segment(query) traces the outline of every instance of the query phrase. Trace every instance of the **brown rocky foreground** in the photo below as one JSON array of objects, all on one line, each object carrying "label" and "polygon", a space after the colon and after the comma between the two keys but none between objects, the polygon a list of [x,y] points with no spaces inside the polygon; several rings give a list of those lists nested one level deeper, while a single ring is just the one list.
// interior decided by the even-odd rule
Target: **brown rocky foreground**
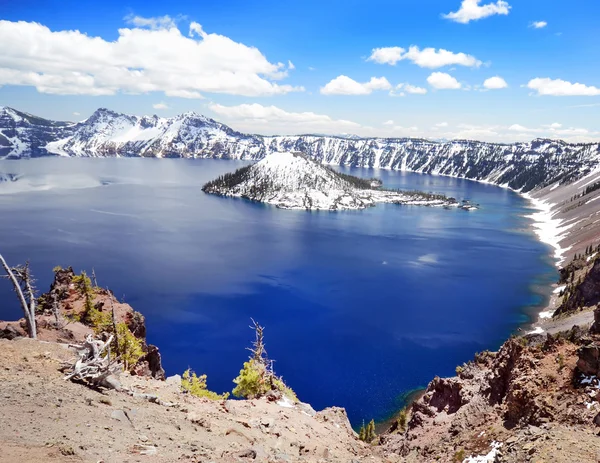
[{"label": "brown rocky foreground", "polygon": [[90,389],[86,386],[65,380],[59,370],[62,362],[73,359],[73,353],[63,344],[21,339],[0,341],[0,462],[99,462],[110,463],[133,462],[241,462],[258,461],[262,462],[325,461],[337,462],[368,461],[379,462],[384,460],[374,456],[370,446],[358,440],[351,428],[343,409],[332,408],[316,413],[307,405],[290,406],[286,403],[270,402],[266,399],[215,401],[197,398],[181,392],[179,377],[165,381],[124,374],[120,378],[124,391]]},{"label": "brown rocky foreground", "polygon": [[72,360],[74,354],[65,344],[21,338],[0,341],[0,462],[48,461],[53,462],[180,462],[450,462],[597,462],[600,456],[600,405],[597,395],[600,390],[600,345],[599,326],[576,328],[558,335],[532,335],[508,340],[497,353],[485,352],[477,355],[474,361],[459,368],[455,378],[435,378],[420,399],[410,408],[405,429],[397,424],[370,444],[362,443],[351,429],[343,409],[331,408],[316,413],[309,405],[267,399],[214,401],[195,397],[181,391],[179,376],[165,381],[123,373],[120,378],[123,391],[96,389],[66,380],[59,370],[63,362]]}]

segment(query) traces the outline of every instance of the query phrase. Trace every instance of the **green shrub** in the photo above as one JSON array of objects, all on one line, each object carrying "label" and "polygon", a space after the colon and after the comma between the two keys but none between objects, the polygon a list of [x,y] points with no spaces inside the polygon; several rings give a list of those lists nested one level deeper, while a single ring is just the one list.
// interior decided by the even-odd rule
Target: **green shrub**
[{"label": "green shrub", "polygon": [[51,270],[55,273],[56,273],[62,270],[62,268],[59,264],[58,266],[56,266]]},{"label": "green shrub", "polygon": [[197,376],[191,369],[187,369],[182,376],[181,387],[182,391],[187,392],[197,397],[206,398],[213,400],[225,400],[229,397],[229,393],[227,392],[221,395],[207,389],[206,381],[207,377],[206,375]]},{"label": "green shrub", "polygon": [[406,408],[403,408],[400,412],[397,419],[398,429],[404,432],[406,429],[407,424],[408,420],[408,413]]},{"label": "green shrub", "polygon": [[360,429],[359,434],[359,439],[367,443],[371,443],[376,437],[374,420],[372,420],[365,426],[364,422]]},{"label": "green shrub", "polygon": [[233,394],[237,397],[244,398],[257,398],[262,396],[272,389],[267,375],[266,368],[263,364],[258,362],[251,358],[250,360],[244,363],[243,367],[240,371],[239,376],[232,381],[237,385],[233,390]]},{"label": "green shrub", "polygon": [[454,453],[453,462],[457,463],[461,463],[464,461],[465,457],[465,450],[463,449],[461,449]]},{"label": "green shrub", "polygon": [[142,347],[142,341],[135,337],[131,332],[125,323],[119,323],[117,326],[118,354],[124,365],[124,369],[128,370],[135,366],[139,360],[144,354]]},{"label": "green shrub", "polygon": [[252,319],[256,336],[253,346],[249,350],[253,353],[249,360],[245,362],[238,376],[233,381],[236,385],[232,393],[237,397],[250,399],[259,398],[263,396],[272,390],[279,391],[286,397],[293,402],[298,402],[297,396],[293,390],[286,385],[281,377],[276,376],[271,367],[272,363],[268,358],[266,353],[264,341],[264,328]]}]

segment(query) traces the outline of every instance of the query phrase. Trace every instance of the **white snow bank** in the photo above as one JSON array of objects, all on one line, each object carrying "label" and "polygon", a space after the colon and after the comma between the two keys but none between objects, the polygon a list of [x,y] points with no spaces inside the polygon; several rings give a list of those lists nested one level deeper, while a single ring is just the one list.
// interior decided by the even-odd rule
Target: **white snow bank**
[{"label": "white snow bank", "polygon": [[531,195],[525,193],[521,195],[529,200],[538,211],[530,215],[526,216],[534,221],[533,225],[534,231],[540,240],[554,248],[554,256],[557,260],[556,265],[559,268],[564,260],[563,254],[570,248],[562,248],[559,243],[566,236],[565,232],[576,224],[572,224],[565,226],[561,226],[563,221],[559,219],[553,219],[552,208],[553,204],[531,197]]},{"label": "white snow bank", "polygon": [[498,442],[494,441],[490,444],[492,448],[489,453],[485,455],[475,456],[471,456],[464,459],[462,463],[492,463],[495,461],[497,454],[499,450],[502,445],[503,444]]},{"label": "white snow bank", "polygon": [[540,327],[535,327],[534,330],[528,332],[525,334],[543,334],[544,332],[544,330]]}]

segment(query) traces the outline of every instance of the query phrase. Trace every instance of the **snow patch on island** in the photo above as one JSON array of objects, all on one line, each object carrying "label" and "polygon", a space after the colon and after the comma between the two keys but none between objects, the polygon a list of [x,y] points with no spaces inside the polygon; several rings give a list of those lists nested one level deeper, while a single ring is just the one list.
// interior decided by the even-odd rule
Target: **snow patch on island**
[{"label": "snow patch on island", "polygon": [[274,205],[284,209],[325,210],[342,210],[363,209],[379,203],[387,203],[422,206],[432,206],[441,207],[458,206],[455,200],[441,195],[434,195],[418,192],[408,192],[380,189],[372,186],[371,181],[341,174],[300,153],[280,152],[269,154],[255,164],[219,178],[206,184],[202,190],[208,193],[248,199]]}]

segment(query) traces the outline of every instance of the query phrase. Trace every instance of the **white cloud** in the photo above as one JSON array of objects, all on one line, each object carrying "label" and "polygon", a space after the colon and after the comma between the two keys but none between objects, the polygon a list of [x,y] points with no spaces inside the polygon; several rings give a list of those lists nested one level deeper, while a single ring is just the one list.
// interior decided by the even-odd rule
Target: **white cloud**
[{"label": "white cloud", "polygon": [[482,62],[473,56],[462,53],[454,53],[445,49],[425,48],[421,50],[418,46],[413,45],[407,50],[400,47],[389,47],[373,49],[371,54],[368,60],[381,64],[395,65],[398,61],[407,60],[411,61],[420,67],[432,69],[450,65],[460,65],[468,67],[477,67],[481,66]]},{"label": "white cloud", "polygon": [[160,102],[160,103],[153,104],[153,108],[159,110],[164,110],[169,109],[168,105],[165,103],[164,102]]},{"label": "white cloud", "polygon": [[539,78],[534,78],[528,82],[527,87],[536,91],[538,95],[542,96],[595,96],[600,95],[600,88],[589,86],[579,83],[572,83],[561,79]]},{"label": "white cloud", "polygon": [[403,88],[407,93],[412,94],[418,94],[422,95],[427,93],[427,89],[421,87],[415,86],[408,84],[403,84]]},{"label": "white cloud", "polygon": [[393,87],[385,77],[372,77],[369,82],[360,83],[344,75],[340,75],[328,83],[320,89],[320,93],[326,95],[366,95],[370,94],[375,90],[388,90]]},{"label": "white cloud", "polygon": [[219,104],[211,103],[209,109],[220,116],[236,123],[236,127],[253,132],[264,132],[266,127],[273,133],[282,133],[291,134],[315,132],[320,133],[347,133],[361,128],[360,124],[345,120],[335,120],[326,115],[316,114],[312,112],[289,112],[274,106],[265,106],[258,104],[243,104],[235,106],[224,106]]},{"label": "white cloud", "polygon": [[208,108],[226,123],[238,130],[250,133],[260,133],[266,135],[280,134],[286,135],[313,133],[326,134],[354,134],[362,136],[383,137],[409,137],[447,139],[465,139],[507,143],[518,141],[529,141],[537,137],[559,139],[574,142],[587,142],[600,140],[600,132],[576,127],[565,128],[561,124],[555,123],[533,127],[518,124],[506,125],[484,125],[458,124],[455,129],[449,129],[448,122],[440,122],[426,131],[414,126],[404,126],[393,120],[388,120],[375,127],[365,126],[353,121],[336,119],[326,115],[309,112],[299,112],[289,111],[273,106],[265,106],[258,104],[243,104],[235,106],[226,106],[210,102]]},{"label": "white cloud", "polygon": [[552,138],[568,136],[584,136],[590,134],[590,130],[583,128],[570,127],[562,129],[562,124],[556,123],[544,125],[538,128],[526,127],[519,124],[514,124],[507,128],[508,130],[516,132],[521,132],[543,134]]},{"label": "white cloud", "polygon": [[489,89],[501,89],[506,88],[509,86],[508,85],[504,79],[498,76],[497,76],[486,79],[483,84],[484,88]]},{"label": "white cloud", "polygon": [[406,83],[399,83],[395,88],[390,91],[390,96],[398,96],[403,97],[406,93],[410,94],[421,95],[427,94],[427,89]]},{"label": "white cloud", "polygon": [[304,89],[274,82],[288,76],[283,63],[271,63],[259,50],[218,34],[205,32],[198,23],[190,23],[190,34],[194,37],[186,37],[167,18],[133,18],[128,20],[136,27],[119,29],[117,39],[109,42],[100,37],[92,37],[75,30],[52,31],[44,25],[31,22],[0,21],[0,85],[34,86],[41,93],[84,95],[113,95],[119,92],[135,94],[159,91],[167,95],[188,98],[201,98],[201,92],[254,96],[262,96],[283,94]]},{"label": "white cloud", "polygon": [[427,78],[427,82],[435,89],[460,89],[461,85],[455,78],[450,75],[446,73],[438,72],[434,72]]},{"label": "white cloud", "polygon": [[458,11],[442,15],[446,18],[459,23],[466,24],[473,20],[477,20],[494,15],[508,15],[511,7],[506,1],[500,0],[480,6],[481,0],[463,0]]},{"label": "white cloud", "polygon": [[537,29],[540,29],[545,27],[549,24],[545,21],[535,21],[531,23],[530,27]]},{"label": "white cloud", "polygon": [[154,30],[176,28],[176,20],[167,15],[160,17],[154,17],[146,18],[130,14],[124,18],[125,22],[136,27],[145,28],[149,28]]},{"label": "white cloud", "polygon": [[295,65],[289,60],[288,61],[288,70],[293,70],[295,69]]},{"label": "white cloud", "polygon": [[78,112],[73,112],[73,115],[75,116],[79,116],[82,115]]},{"label": "white cloud", "polygon": [[404,55],[405,49],[400,47],[383,47],[373,49],[368,61],[373,61],[379,64],[386,64],[395,65],[397,62],[402,60]]}]

